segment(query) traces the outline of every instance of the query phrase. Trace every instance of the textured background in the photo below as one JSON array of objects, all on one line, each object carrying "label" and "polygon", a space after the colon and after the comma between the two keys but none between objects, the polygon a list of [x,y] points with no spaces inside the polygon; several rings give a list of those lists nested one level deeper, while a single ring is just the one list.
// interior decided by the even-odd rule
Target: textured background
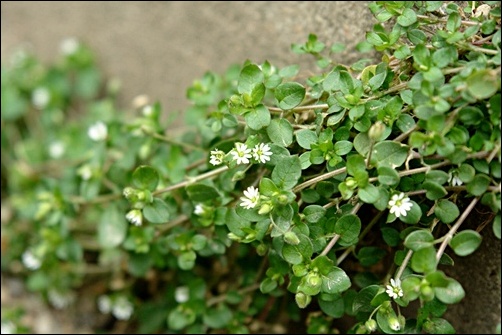
[{"label": "textured background", "polygon": [[[117,2],[105,1],[95,2],[85,1],[43,2],[1,1],[1,58],[3,63],[18,48],[29,48],[45,61],[51,61],[58,55],[60,42],[67,37],[76,37],[89,45],[95,52],[100,66],[107,76],[119,79],[122,83],[121,103],[123,107],[129,107],[134,97],[146,93],[152,101],[160,100],[166,112],[179,113],[190,105],[185,96],[186,88],[208,70],[221,73],[234,63],[242,64],[247,58],[257,63],[267,60],[278,66],[294,64],[310,65],[310,57],[293,54],[290,50],[291,43],[304,43],[311,32],[317,34],[320,40],[330,45],[337,42],[347,45],[347,51],[337,56],[336,60],[348,65],[361,57],[353,52],[355,44],[364,40],[364,34],[375,22],[365,2],[286,1],[282,2],[214,2],[210,1],[190,2],[147,1]],[[500,321],[500,240],[495,240],[489,224],[481,233],[485,239],[482,248],[470,256],[456,259],[455,267],[444,270],[462,283],[467,294],[462,303],[452,306],[446,316],[460,334],[480,334],[493,333],[495,325]],[[76,330],[61,322],[61,313],[55,313],[52,319],[49,312],[42,309],[43,304],[33,304],[34,298],[22,294],[19,284],[9,282],[2,286],[2,305],[25,301],[34,325],[41,323],[40,332],[85,332],[84,321],[85,313],[77,315]],[[480,215],[472,215],[470,226],[474,229],[480,224]]]}]

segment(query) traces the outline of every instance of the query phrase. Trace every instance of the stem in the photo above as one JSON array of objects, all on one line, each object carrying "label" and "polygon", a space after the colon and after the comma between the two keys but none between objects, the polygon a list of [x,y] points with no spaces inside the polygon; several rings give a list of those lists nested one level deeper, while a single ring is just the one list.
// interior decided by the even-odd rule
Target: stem
[{"label": "stem", "polygon": [[173,185],[171,185],[162,189],[160,189],[154,192],[152,192],[152,195],[157,195],[174,190],[178,189],[199,181],[217,176],[219,174],[229,169],[228,166],[224,166],[217,169],[209,171],[206,173],[193,177],[189,177],[189,180],[181,182],[177,184]]},{"label": "stem", "polygon": [[478,201],[479,201],[479,197],[475,197],[477,198],[474,198],[466,209],[462,214],[457,221],[451,228],[445,236],[437,252],[436,256],[436,260],[438,263],[440,259],[446,248],[446,247],[453,236],[460,226],[464,221],[473,209]]},{"label": "stem", "polygon": [[[326,256],[328,253],[334,246],[341,236],[342,235],[336,234],[335,234],[323,251],[322,251],[320,255],[322,256]],[[362,203],[358,202],[354,207],[351,212],[351,214],[356,214],[361,207],[362,205]]]},{"label": "stem", "polygon": [[328,179],[332,177],[346,172],[346,167],[341,168],[324,174],[306,181],[301,184],[298,185],[292,190],[295,194],[305,188],[315,184],[318,182]]},{"label": "stem", "polygon": [[[327,104],[321,104],[317,105],[311,105],[299,106],[294,108],[289,111],[293,112],[299,112],[308,110],[319,109],[329,109],[329,105]],[[266,107],[272,112],[284,112],[284,110],[280,108],[276,107]]]},{"label": "stem", "polygon": [[[422,19],[428,20],[431,23],[437,23],[441,22],[442,23],[446,23],[447,21],[447,19],[435,19],[425,15],[417,15],[417,18]],[[472,26],[480,25],[480,23],[479,22],[464,20],[462,20],[461,23],[465,25]]]},{"label": "stem", "polygon": [[[209,307],[218,303],[225,301],[227,297],[227,293],[211,298],[210,297],[207,301],[207,306]],[[256,283],[238,290],[238,293],[242,295],[256,290],[259,289],[260,285],[259,283]]]},{"label": "stem", "polygon": [[175,145],[177,145],[189,150],[203,151],[205,150],[201,148],[187,143],[179,142],[177,141],[157,133],[150,130],[143,126],[142,125],[141,129],[144,133],[156,139]]},{"label": "stem", "polygon": [[408,252],[405,257],[403,261],[396,274],[396,279],[400,279],[404,271],[412,256],[413,252],[413,250],[408,250]]}]

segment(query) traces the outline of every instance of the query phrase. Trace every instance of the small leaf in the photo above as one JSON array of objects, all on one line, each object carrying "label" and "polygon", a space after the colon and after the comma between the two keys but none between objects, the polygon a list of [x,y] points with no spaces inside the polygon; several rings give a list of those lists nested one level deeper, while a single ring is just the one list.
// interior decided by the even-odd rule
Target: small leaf
[{"label": "small leaf", "polygon": [[324,207],[317,205],[308,205],[303,211],[303,215],[305,216],[305,220],[310,223],[317,223],[320,219],[324,217],[326,210]]},{"label": "small leaf", "polygon": [[424,229],[420,229],[412,232],[405,237],[404,245],[408,248],[414,251],[417,251],[421,249],[426,248],[433,246],[434,238],[430,231]]},{"label": "small leaf", "polygon": [[411,262],[411,266],[414,271],[419,273],[423,273],[428,274],[426,273],[432,272],[436,270],[436,252],[435,248],[431,246],[431,247],[422,248],[414,252],[412,256]]},{"label": "small leaf", "polygon": [[450,247],[454,250],[455,254],[462,256],[466,256],[474,252],[478,248],[481,243],[482,238],[480,234],[473,230],[464,230],[453,237],[449,243]]},{"label": "small leaf", "polygon": [[167,222],[169,219],[169,209],[166,203],[162,200],[158,198],[154,198],[152,203],[146,205],[143,209],[143,214],[146,219],[150,222],[154,224],[159,224]]},{"label": "small leaf", "polygon": [[302,234],[297,234],[298,238],[300,239],[300,243],[296,245],[285,244],[282,250],[282,254],[284,258],[288,263],[293,264],[298,264],[302,263],[306,259],[310,259],[313,253],[313,247],[310,238]]},{"label": "small leaf", "polygon": [[124,215],[118,209],[116,206],[111,205],[107,207],[107,208],[102,215],[99,224],[97,228],[97,235],[98,241],[101,246],[105,248],[112,248],[116,247],[122,243],[126,237],[128,225]]},{"label": "small leaf", "polygon": [[359,251],[357,255],[357,257],[359,261],[362,266],[366,267],[374,265],[380,261],[386,254],[386,251],[380,248],[376,247],[362,247]]},{"label": "small leaf", "polygon": [[291,157],[286,157],[276,164],[272,172],[272,181],[280,188],[284,190],[288,190],[293,188],[297,184],[298,180],[302,173],[300,159],[296,156],[289,156]]},{"label": "small leaf", "polygon": [[378,143],[374,146],[372,159],[375,161],[377,166],[385,165],[394,168],[401,166],[405,162],[408,155],[408,147],[405,145],[391,141],[383,141]]},{"label": "small leaf", "polygon": [[394,186],[398,184],[400,180],[400,176],[396,170],[387,166],[381,166],[377,168],[378,174],[378,180],[381,184],[390,186]]},{"label": "small leaf", "polygon": [[319,306],[324,313],[333,318],[341,318],[344,314],[345,309],[343,297],[339,294],[334,294],[335,298],[332,300],[324,300],[322,297],[326,295],[321,295],[318,300]]},{"label": "small leaf", "polygon": [[458,217],[460,213],[458,207],[452,202],[448,200],[444,199],[440,199],[434,209],[435,214],[442,222],[447,224],[452,222]]},{"label": "small leaf", "polygon": [[311,144],[313,143],[317,143],[318,139],[317,135],[314,131],[307,129],[302,129],[295,133],[297,134],[296,135],[297,141],[300,146],[305,149],[311,149]]},{"label": "small leaf", "polygon": [[283,119],[273,119],[267,128],[267,133],[270,139],[276,144],[280,146],[286,147],[290,145],[293,141],[293,128],[287,120]]},{"label": "small leaf", "polygon": [[347,214],[338,219],[335,225],[335,233],[341,235],[340,242],[344,243],[345,246],[351,245],[357,243],[357,242],[361,227],[361,222],[358,216],[351,214]]},{"label": "small leaf", "polygon": [[404,27],[407,27],[413,24],[417,21],[417,16],[414,10],[410,9],[411,8],[406,8],[401,15],[397,17],[397,23]]},{"label": "small leaf", "polygon": [[352,149],[352,142],[348,141],[337,141],[334,145],[334,150],[335,154],[340,156],[348,154]]},{"label": "small leaf", "polygon": [[446,320],[442,318],[429,318],[424,322],[423,329],[427,334],[456,334],[456,332],[453,326]]},{"label": "small leaf", "polygon": [[195,202],[202,202],[206,201],[210,199],[214,199],[219,198],[219,194],[218,192],[214,187],[207,185],[199,183],[187,185],[186,190],[190,199]]},{"label": "small leaf", "polygon": [[231,310],[227,305],[223,304],[219,304],[214,307],[207,309],[203,316],[203,320],[204,324],[211,328],[216,329],[220,329],[225,327],[229,324],[233,317],[233,314]]},{"label": "small leaf", "polygon": [[270,112],[268,110],[263,104],[258,105],[258,106],[247,113],[245,115],[246,124],[253,130],[259,130],[269,125],[271,120]]},{"label": "small leaf", "polygon": [[417,224],[420,220],[422,216],[422,212],[421,208],[415,201],[411,200],[410,203],[412,203],[412,208],[408,211],[406,216],[401,216],[400,219],[403,222],[409,224]]},{"label": "small leaf", "polygon": [[249,64],[244,67],[241,71],[239,76],[238,85],[238,91],[240,94],[247,93],[251,93],[254,87],[259,84],[263,82],[264,76],[260,68],[255,64]]},{"label": "small leaf", "polygon": [[431,200],[436,200],[444,197],[448,193],[444,187],[437,183],[432,181],[425,181],[422,185],[423,188],[426,189],[426,197]]},{"label": "small leaf", "polygon": [[367,184],[364,188],[360,188],[358,191],[358,195],[361,200],[365,203],[367,203],[371,204],[377,202],[380,196],[379,189],[373,185],[371,184]]},{"label": "small leaf", "polygon": [[469,93],[477,99],[481,100],[489,98],[497,92],[500,88],[500,74],[497,74],[496,71],[491,70],[487,69],[482,69],[478,70],[474,70],[470,76],[466,79],[467,89]]},{"label": "small leaf", "polygon": [[322,276],[322,292],[331,294],[340,293],[350,288],[351,284],[350,279],[343,269],[338,267],[334,266],[332,271],[327,274],[326,276]]},{"label": "small leaf", "polygon": [[135,187],[142,189],[146,189],[152,191],[154,191],[158,184],[159,180],[159,175],[156,169],[150,166],[142,165],[135,169],[132,176],[133,183]]},{"label": "small leaf", "polygon": [[450,278],[448,280],[448,285],[445,287],[435,287],[434,289],[437,299],[446,304],[455,304],[461,301],[465,297],[465,292],[463,288],[459,282],[454,279]]},{"label": "small leaf", "polygon": [[300,84],[296,82],[289,82],[287,83],[283,83],[278,86],[275,90],[275,97],[279,103],[279,107],[284,110],[290,110],[298,106],[302,102],[305,97],[306,89]]},{"label": "small leaf", "polygon": [[475,196],[481,196],[488,188],[490,184],[490,179],[487,175],[483,174],[477,174],[473,179],[471,182],[466,185],[466,188],[468,192]]}]

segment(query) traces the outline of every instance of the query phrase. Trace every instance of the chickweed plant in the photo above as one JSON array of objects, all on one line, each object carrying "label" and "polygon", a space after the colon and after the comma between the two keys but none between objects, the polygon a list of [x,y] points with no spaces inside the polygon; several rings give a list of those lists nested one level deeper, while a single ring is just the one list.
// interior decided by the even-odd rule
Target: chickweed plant
[{"label": "chickweed plant", "polygon": [[[468,256],[482,244],[481,229],[491,229],[500,240],[501,117],[501,58],[500,1],[470,2],[417,1],[395,2],[377,1],[368,5],[378,22],[357,47],[362,59],[351,65],[331,60],[341,45],[328,46],[311,33],[304,44],[292,44],[292,52],[313,56],[316,68],[303,71],[295,64],[280,68],[267,61],[258,64],[249,59],[220,75],[209,71],[186,90],[192,105],[185,113],[185,127],[174,129],[159,103],[138,100],[131,110],[117,108],[118,82],[105,81],[88,46],[72,38],[63,42],[61,58],[52,65],[43,65],[35,56],[22,51],[2,66],[1,103],[2,137],[2,272],[24,277],[28,290],[39,292],[54,309],[76,304],[80,295],[93,293],[97,311],[139,333],[280,333],[299,329],[309,333],[455,333],[455,325],[442,317],[450,305],[461,303],[465,295],[461,278],[448,277],[443,270],[454,265],[451,255]],[[2,320],[11,333],[23,328],[15,312],[3,311]],[[475,208],[492,213],[473,227],[462,225]],[[378,61],[362,57],[376,51]]]}]

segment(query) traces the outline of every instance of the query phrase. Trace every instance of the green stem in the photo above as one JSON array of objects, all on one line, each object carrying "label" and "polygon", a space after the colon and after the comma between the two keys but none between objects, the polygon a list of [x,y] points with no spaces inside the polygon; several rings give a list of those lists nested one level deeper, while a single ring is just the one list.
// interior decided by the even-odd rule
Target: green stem
[{"label": "green stem", "polygon": [[[299,106],[292,109],[291,108],[291,112],[299,112],[316,109],[329,109],[329,105],[327,104],[319,104],[317,105],[311,105]],[[285,112],[284,110],[278,107],[266,107],[272,112]]]},{"label": "green stem", "polygon": [[438,263],[440,259],[446,248],[446,247],[450,241],[453,237],[453,236],[460,226],[465,220],[470,213],[474,208],[476,204],[479,200],[479,197],[475,197],[471,202],[466,209],[462,214],[457,221],[451,228],[445,236],[437,252],[436,256],[436,260]]},{"label": "green stem", "polygon": [[187,143],[179,142],[170,138],[154,132],[150,130],[143,126],[141,129],[144,133],[154,138],[171,144],[180,146],[188,150],[193,151],[193,150],[200,151],[205,151],[204,149]]}]

